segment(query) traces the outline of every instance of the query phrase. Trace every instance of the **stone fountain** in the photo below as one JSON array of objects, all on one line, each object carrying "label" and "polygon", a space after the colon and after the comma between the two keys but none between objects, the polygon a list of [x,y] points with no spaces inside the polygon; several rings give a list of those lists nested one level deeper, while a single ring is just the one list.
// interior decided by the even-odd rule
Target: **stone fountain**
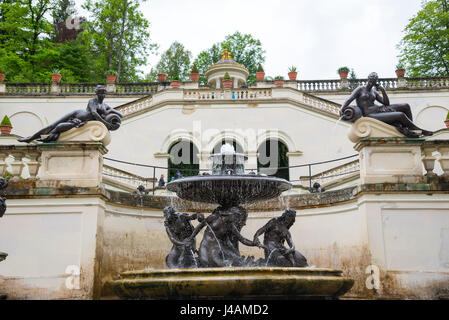
[{"label": "stone fountain", "polygon": [[[289,229],[295,221],[296,211],[288,209],[278,218],[274,218],[257,231],[252,240],[244,238],[240,232],[245,225],[248,213],[241,205],[275,198],[291,188],[291,183],[283,179],[253,173],[245,174],[245,156],[235,152],[231,145],[223,145],[219,154],[212,155],[212,174],[205,173],[199,176],[182,178],[167,184],[167,189],[176,193],[181,199],[220,205],[206,218],[201,214],[177,213],[171,206],[164,209],[165,225],[168,236],[173,246],[166,259],[168,269],[123,272],[119,279],[112,282],[112,288],[119,297],[129,299],[246,299],[253,298],[290,299],[313,298],[336,298],[347,292],[353,286],[353,280],[343,277],[340,270],[317,268],[310,268],[305,257],[295,249]],[[240,255],[239,243],[248,246],[257,246],[264,250],[265,258],[256,260],[251,256],[247,257]],[[203,238],[197,251],[195,237],[204,229]],[[190,221],[198,219],[198,224],[195,228]],[[257,239],[264,234],[263,244]],[[288,248],[284,247],[284,242],[288,244]]]}]

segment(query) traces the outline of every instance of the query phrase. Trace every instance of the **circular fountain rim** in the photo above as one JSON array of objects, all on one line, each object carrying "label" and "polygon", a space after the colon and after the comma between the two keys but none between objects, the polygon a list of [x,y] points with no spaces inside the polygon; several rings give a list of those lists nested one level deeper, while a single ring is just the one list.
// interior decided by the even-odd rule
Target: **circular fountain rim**
[{"label": "circular fountain rim", "polygon": [[195,176],[185,177],[169,182],[166,186],[167,190],[174,192],[174,190],[170,190],[169,187],[183,182],[211,181],[216,181],[223,180],[221,181],[232,180],[255,181],[268,181],[281,183],[286,184],[290,187],[285,191],[292,189],[292,183],[282,178],[268,176],[254,175],[250,175],[215,175]]}]

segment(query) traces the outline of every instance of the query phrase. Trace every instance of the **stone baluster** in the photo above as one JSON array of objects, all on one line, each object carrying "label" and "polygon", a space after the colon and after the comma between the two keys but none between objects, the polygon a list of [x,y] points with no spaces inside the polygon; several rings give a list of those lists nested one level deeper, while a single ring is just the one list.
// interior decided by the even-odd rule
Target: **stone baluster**
[{"label": "stone baluster", "polygon": [[12,168],[12,172],[11,172],[13,176],[12,179],[16,180],[20,177],[24,166],[24,162],[22,160],[23,156],[24,158],[24,153],[23,151],[13,150],[11,153],[14,159],[10,164],[11,168]]},{"label": "stone baluster", "polygon": [[446,177],[449,177],[449,145],[442,145],[444,146],[439,146],[437,149],[438,151],[441,155],[440,159],[438,160],[444,173],[442,174]]},{"label": "stone baluster", "polygon": [[38,152],[30,152],[26,154],[26,158],[30,159],[29,160],[27,163],[28,171],[29,169],[30,179],[35,179],[39,170],[40,166],[40,161],[39,163],[40,153]]},{"label": "stone baluster", "polygon": [[8,152],[4,152],[0,151],[0,177],[2,177],[6,172],[7,166],[8,166],[5,160],[9,155],[9,153]]},{"label": "stone baluster", "polygon": [[436,158],[433,154],[434,151],[436,151],[435,146],[423,146],[422,148],[423,156],[422,161],[424,165],[425,170],[427,171],[426,176],[430,177],[435,176],[435,172],[434,174],[433,172],[435,165]]}]

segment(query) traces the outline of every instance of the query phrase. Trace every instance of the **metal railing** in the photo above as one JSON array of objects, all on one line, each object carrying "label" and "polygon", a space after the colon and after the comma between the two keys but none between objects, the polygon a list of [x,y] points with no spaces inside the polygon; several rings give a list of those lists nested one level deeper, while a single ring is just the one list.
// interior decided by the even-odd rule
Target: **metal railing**
[{"label": "metal railing", "polygon": [[[210,168],[206,169],[202,168],[179,168],[159,166],[131,162],[122,160],[114,159],[107,157],[103,157],[103,159],[114,162],[134,166],[148,168],[152,170],[152,175],[148,178],[141,177],[137,175],[129,173],[121,169],[117,169],[107,165],[105,165],[106,170],[102,173],[109,177],[114,177],[120,180],[129,180],[134,182],[129,184],[135,187],[137,182],[145,186],[148,182],[152,183],[152,192],[155,193],[156,183],[157,183],[156,170],[168,170],[184,172],[193,172],[197,173],[206,172],[211,172]],[[326,164],[338,162],[354,158],[360,156],[357,154],[349,156],[330,160],[291,166],[269,168],[271,169],[280,170],[306,168],[308,172],[307,179],[309,183],[309,190],[311,190],[313,179],[327,179],[333,176],[340,177],[344,175],[355,173],[357,166],[355,164],[357,160],[352,161],[336,167],[337,168],[328,169],[316,174],[313,174],[314,167]],[[265,169],[261,167],[259,168],[254,168],[244,169],[248,172],[257,172],[258,174]],[[342,170],[338,171],[338,168],[343,168],[348,167],[347,171]],[[298,180],[290,180],[288,181],[292,182],[303,181],[302,179]],[[118,175],[114,175],[114,170],[121,173]]]}]

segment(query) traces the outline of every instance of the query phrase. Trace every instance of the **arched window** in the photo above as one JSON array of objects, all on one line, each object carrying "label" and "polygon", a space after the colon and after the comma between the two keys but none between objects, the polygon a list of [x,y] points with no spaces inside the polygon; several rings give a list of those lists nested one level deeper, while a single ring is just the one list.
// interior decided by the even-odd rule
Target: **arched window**
[{"label": "arched window", "polygon": [[212,154],[216,154],[220,153],[221,146],[227,143],[233,146],[236,153],[243,153],[243,149],[236,141],[232,139],[228,139],[224,138],[222,141],[216,144],[212,151]]},{"label": "arched window", "polygon": [[[258,168],[260,173],[278,177],[284,179],[289,180],[289,160],[287,155],[288,149],[286,145],[282,142],[278,140],[273,139],[269,139],[262,143],[258,149]],[[286,168],[284,169],[277,169],[279,168]]]},{"label": "arched window", "polygon": [[199,174],[199,168],[198,149],[192,142],[188,141],[180,141],[175,143],[169,148],[168,171],[168,176],[167,178],[169,182],[172,177],[178,178],[177,170],[181,172],[179,173],[184,177],[190,176],[194,176]]}]

